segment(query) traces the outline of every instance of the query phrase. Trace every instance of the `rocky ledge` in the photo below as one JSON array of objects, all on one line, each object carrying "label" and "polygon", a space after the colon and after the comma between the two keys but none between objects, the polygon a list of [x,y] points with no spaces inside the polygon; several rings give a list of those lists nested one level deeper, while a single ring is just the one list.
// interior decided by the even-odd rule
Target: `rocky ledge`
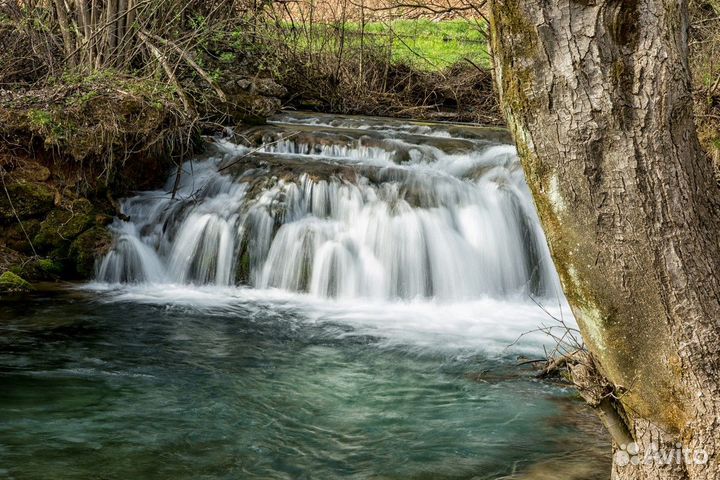
[{"label": "rocky ledge", "polygon": [[111,220],[112,205],[108,202],[92,202],[87,198],[75,194],[70,186],[40,163],[27,159],[0,157],[0,173],[2,180],[0,187],[0,276],[0,291],[27,289],[26,282],[58,279],[87,278],[93,274],[95,257],[110,248],[111,240],[109,232],[104,228]]}]

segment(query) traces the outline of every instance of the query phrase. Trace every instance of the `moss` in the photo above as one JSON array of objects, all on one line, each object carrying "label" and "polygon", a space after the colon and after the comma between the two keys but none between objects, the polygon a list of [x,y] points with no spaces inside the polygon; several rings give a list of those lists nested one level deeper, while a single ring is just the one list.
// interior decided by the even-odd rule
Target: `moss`
[{"label": "moss", "polygon": [[[540,43],[536,26],[532,24],[524,14],[521,4],[518,0],[510,0],[494,7],[499,10],[492,17],[491,27],[495,44],[493,50],[499,53],[495,61],[499,63],[501,74],[498,78],[502,92],[502,101],[507,115],[509,110],[516,116],[522,116],[534,107],[533,99],[527,93],[532,91],[535,75],[533,63],[538,54],[538,50]],[[502,49],[498,42],[504,42]]]},{"label": "moss", "polygon": [[504,31],[517,39],[513,44],[513,50],[516,55],[525,58],[530,58],[537,52],[538,42],[535,25],[526,18],[521,6],[523,0],[506,0],[501,8],[503,9],[502,23]]},{"label": "moss", "polygon": [[12,292],[27,291],[32,289],[32,286],[25,280],[16,274],[9,271],[5,271],[0,277],[0,291],[5,292]]},{"label": "moss", "polygon": [[28,113],[28,117],[31,127],[34,127],[36,129],[42,129],[51,126],[53,122],[53,118],[51,113],[47,111],[43,110],[30,110]]},{"label": "moss", "polygon": [[[178,113],[184,107],[168,86],[152,78],[135,78],[115,72],[102,70],[89,76],[71,72],[61,77],[54,77],[32,89],[0,99],[0,133],[28,143],[59,156],[82,162],[75,165],[64,164],[59,168],[81,174],[81,178],[92,184],[110,181],[122,163],[114,160],[126,157],[130,149],[134,153],[147,147],[147,154],[164,158],[173,154],[173,147],[179,152],[187,152],[185,140],[189,131],[194,132],[199,129],[196,124]],[[182,143],[176,139],[183,138]]]},{"label": "moss", "polygon": [[[22,219],[40,216],[48,212],[53,208],[54,202],[54,193],[52,189],[43,183],[27,182],[21,181],[7,186],[7,196],[3,191],[0,195],[0,222],[5,221],[11,221],[15,219],[15,212]],[[8,194],[12,202],[8,201]]]},{"label": "moss", "polygon": [[56,106],[51,110],[30,110],[27,114],[27,119],[30,131],[44,138],[46,145],[51,146],[63,143],[69,141],[77,127],[76,123],[64,113],[64,107]]},{"label": "moss", "polygon": [[95,271],[95,263],[98,258],[108,252],[112,244],[112,236],[108,230],[102,227],[95,227],[80,235],[71,245],[69,252],[70,259],[73,263],[73,267],[76,273],[84,278],[89,278],[93,276]]},{"label": "moss", "polygon": [[59,278],[63,272],[63,265],[58,261],[48,258],[32,258],[10,269],[12,272],[24,278],[34,281],[55,280]]},{"label": "moss", "polygon": [[85,206],[81,206],[76,210],[55,210],[50,213],[45,220],[41,222],[39,231],[33,240],[35,248],[40,252],[46,253],[63,247],[90,227],[94,221],[94,217],[91,213],[91,206],[89,211]]}]

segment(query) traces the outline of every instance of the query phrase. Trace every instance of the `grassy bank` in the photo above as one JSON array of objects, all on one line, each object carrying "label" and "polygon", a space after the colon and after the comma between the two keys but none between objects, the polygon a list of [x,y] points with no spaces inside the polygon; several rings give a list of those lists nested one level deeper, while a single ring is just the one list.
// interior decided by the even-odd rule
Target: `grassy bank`
[{"label": "grassy bank", "polygon": [[283,36],[294,42],[295,47],[302,50],[338,54],[343,50],[352,52],[365,48],[382,50],[392,64],[404,64],[422,71],[440,72],[451,68],[457,64],[468,61],[488,69],[490,63],[487,47],[487,27],[483,20],[459,19],[438,21],[426,19],[392,20],[384,22],[376,21],[363,24],[352,20],[341,24],[317,24],[312,26],[312,30],[304,26],[298,27],[285,22],[283,25],[286,30]]}]

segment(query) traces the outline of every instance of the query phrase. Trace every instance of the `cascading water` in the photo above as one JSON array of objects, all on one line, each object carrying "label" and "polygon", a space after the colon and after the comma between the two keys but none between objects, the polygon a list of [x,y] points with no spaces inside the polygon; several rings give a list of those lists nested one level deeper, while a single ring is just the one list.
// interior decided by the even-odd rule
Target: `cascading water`
[{"label": "cascading water", "polygon": [[168,192],[177,183],[173,175],[164,191],[142,193],[123,202],[122,209],[130,221],[117,221],[112,227],[116,235],[115,246],[99,265],[98,280],[105,282],[246,285],[261,289],[276,288],[323,297],[395,299],[433,298],[451,300],[526,294],[541,297],[556,297],[559,291],[557,279],[514,148],[504,142],[503,131],[473,127],[409,124],[345,117],[330,121],[320,117],[289,115],[276,118],[270,126],[256,128],[237,136],[243,142],[217,138],[209,157],[186,163],[174,199]]}]

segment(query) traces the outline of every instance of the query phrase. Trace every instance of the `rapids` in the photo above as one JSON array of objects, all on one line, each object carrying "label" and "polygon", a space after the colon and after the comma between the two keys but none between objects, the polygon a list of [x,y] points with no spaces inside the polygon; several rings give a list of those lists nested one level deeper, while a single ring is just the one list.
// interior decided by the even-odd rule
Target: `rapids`
[{"label": "rapids", "polygon": [[127,283],[232,286],[237,285],[306,293],[318,298],[461,301],[481,298],[536,297],[556,301],[561,296],[556,274],[515,151],[501,129],[343,117],[284,114],[273,119],[270,125],[214,139],[210,154],[185,164],[179,180],[172,174],[163,190],[141,193],[124,201],[121,208],[130,221],[116,221],[112,226],[116,239],[113,250],[99,263],[97,280],[106,283]]}]

